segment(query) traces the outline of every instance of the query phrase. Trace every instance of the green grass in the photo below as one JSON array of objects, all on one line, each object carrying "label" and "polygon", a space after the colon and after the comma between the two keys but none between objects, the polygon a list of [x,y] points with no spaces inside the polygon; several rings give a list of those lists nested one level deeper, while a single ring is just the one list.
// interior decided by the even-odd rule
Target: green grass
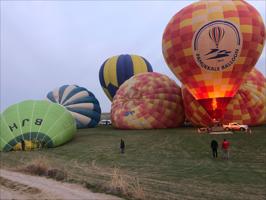
[{"label": "green grass", "polygon": [[[99,127],[91,129],[80,130],[72,141],[58,148],[41,150],[42,151],[1,153],[1,163],[3,167],[12,168],[21,167],[35,158],[42,156],[49,161],[51,165],[62,168],[68,172],[69,181],[81,183],[97,188],[108,183],[114,168],[118,168],[125,176],[137,178],[146,194],[145,199],[199,199],[234,200],[241,199],[264,200],[266,196],[266,126],[258,127],[252,128],[253,134],[251,135],[241,133],[237,133],[230,135],[219,135],[197,134],[196,128],[183,128],[160,130],[117,130],[110,127]],[[228,161],[221,159],[221,151],[218,159],[211,159],[210,141],[214,138],[221,143],[223,138],[227,138],[231,144],[230,157]],[[125,154],[120,154],[119,150],[120,138],[124,138],[126,145],[126,150]]]}]

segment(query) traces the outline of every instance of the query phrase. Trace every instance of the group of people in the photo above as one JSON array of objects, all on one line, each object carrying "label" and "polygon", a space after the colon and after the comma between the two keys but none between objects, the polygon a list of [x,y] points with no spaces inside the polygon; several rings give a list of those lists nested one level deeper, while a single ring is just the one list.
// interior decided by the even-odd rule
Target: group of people
[{"label": "group of people", "polygon": [[[221,145],[222,151],[222,157],[223,159],[227,159],[228,161],[229,157],[229,150],[230,142],[225,139],[224,139]],[[219,146],[217,141],[213,139],[211,142],[211,146],[213,158],[217,158],[218,156],[218,148]],[[125,143],[123,139],[121,139],[120,144],[120,151],[122,154],[125,153]]]},{"label": "group of people", "polygon": [[[222,157],[223,159],[227,159],[228,161],[229,157],[229,148],[230,144],[228,140],[224,139],[221,145],[222,153]],[[212,140],[211,142],[211,146],[213,158],[217,158],[218,156],[218,148],[219,146],[217,141],[216,140]]]},{"label": "group of people", "polygon": [[22,139],[20,139],[20,144],[22,152],[23,151],[35,149],[38,148],[36,149],[44,148],[46,147],[46,143],[45,141],[41,141],[35,140],[28,141],[28,144],[26,144],[26,141]]}]

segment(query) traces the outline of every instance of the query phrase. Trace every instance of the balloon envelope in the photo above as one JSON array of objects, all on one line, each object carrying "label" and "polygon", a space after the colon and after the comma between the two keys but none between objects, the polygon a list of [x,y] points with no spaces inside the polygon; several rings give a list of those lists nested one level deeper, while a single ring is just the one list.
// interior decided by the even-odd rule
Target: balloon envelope
[{"label": "balloon envelope", "polygon": [[38,101],[28,100],[11,106],[4,111],[1,115],[0,122],[1,120],[0,149],[2,151],[9,151],[13,149],[20,149],[22,140],[26,143],[26,148],[38,148],[42,146],[49,147],[55,147],[63,144],[72,139],[74,134],[76,131],[76,126],[75,121],[71,114],[67,110],[61,106],[44,100],[42,101]]},{"label": "balloon envelope", "polygon": [[164,32],[162,44],[164,57],[168,65],[173,72],[195,98],[200,102],[213,118],[217,117],[221,119],[224,109],[232,96],[233,97],[237,91],[245,76],[250,72],[255,65],[263,49],[265,36],[265,29],[263,21],[256,9],[244,1],[229,1],[200,1],[192,4],[184,8],[173,17],[168,24]]},{"label": "balloon envelope", "polygon": [[82,87],[80,87],[76,85],[65,85],[63,86],[55,89],[47,94],[47,98],[51,101],[55,103],[58,103],[65,107],[73,116],[76,120],[77,128],[88,128],[95,127],[98,123],[100,120],[101,114],[101,110],[100,105],[93,93]]},{"label": "balloon envelope", "polygon": [[102,65],[99,72],[99,77],[101,85],[105,93],[111,101],[116,93],[116,92],[120,86],[122,84],[131,77],[136,74],[142,73],[145,72],[153,72],[152,67],[150,63],[144,58],[140,56],[136,55],[126,55],[128,54],[124,55],[114,56],[107,59]]},{"label": "balloon envelope", "polygon": [[146,72],[148,73],[137,74],[122,84],[114,98],[111,111],[112,124],[117,128],[122,129],[146,129],[179,127],[184,121],[184,115],[181,91],[180,87],[175,82],[164,75],[153,72]]},{"label": "balloon envelope", "polygon": [[[246,124],[252,126],[266,124],[266,96],[265,98],[266,90],[266,81],[264,76],[257,70],[254,68],[239,89],[235,96],[234,96],[226,107],[224,115],[222,122],[226,124],[232,122],[237,122],[242,124]],[[189,92],[186,88],[183,87],[182,90],[184,104],[185,108],[185,112],[187,119],[197,126],[208,126],[212,124],[212,118],[199,103]]]}]

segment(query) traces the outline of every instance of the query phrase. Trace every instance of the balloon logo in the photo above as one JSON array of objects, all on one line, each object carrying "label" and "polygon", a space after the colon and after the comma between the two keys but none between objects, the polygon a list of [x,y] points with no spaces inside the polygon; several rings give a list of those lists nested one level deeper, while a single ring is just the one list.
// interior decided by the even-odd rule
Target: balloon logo
[{"label": "balloon logo", "polygon": [[224,109],[232,97],[235,95],[244,79],[249,73],[255,65],[263,49],[265,37],[265,27],[262,18],[255,8],[244,1],[200,1],[192,4],[184,8],[175,15],[170,21],[164,31],[162,43],[162,50],[166,63],[179,80],[183,83],[196,100],[200,102],[212,118],[221,119],[224,113]]},{"label": "balloon logo", "polygon": [[[240,54],[243,42],[242,35],[238,27],[233,23],[228,21],[222,20],[217,20],[206,24],[199,28],[197,32],[195,33],[192,41],[193,47],[193,56],[197,63],[197,65],[205,70],[212,71],[223,71],[228,68],[232,67],[237,60]],[[216,48],[213,48],[213,43],[215,44]]]},{"label": "balloon logo", "polygon": [[214,28],[210,29],[209,33],[209,37],[213,40],[215,44],[217,49],[218,49],[219,42],[223,39],[225,33],[224,29],[218,26],[216,27],[212,27]]}]

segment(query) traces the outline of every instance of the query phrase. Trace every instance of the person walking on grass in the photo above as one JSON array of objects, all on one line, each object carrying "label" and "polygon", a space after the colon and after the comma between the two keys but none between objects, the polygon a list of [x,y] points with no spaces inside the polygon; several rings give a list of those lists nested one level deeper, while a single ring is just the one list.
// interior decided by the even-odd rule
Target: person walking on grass
[{"label": "person walking on grass", "polygon": [[218,151],[217,153],[218,146],[218,142],[216,140],[212,140],[211,142],[211,146],[213,158],[217,158],[218,156]]},{"label": "person walking on grass", "polygon": [[122,155],[125,151],[125,143],[123,139],[121,139],[120,144],[120,148]]},{"label": "person walking on grass", "polygon": [[229,148],[230,144],[225,138],[222,144],[223,158],[224,159],[228,160],[229,158]]}]

